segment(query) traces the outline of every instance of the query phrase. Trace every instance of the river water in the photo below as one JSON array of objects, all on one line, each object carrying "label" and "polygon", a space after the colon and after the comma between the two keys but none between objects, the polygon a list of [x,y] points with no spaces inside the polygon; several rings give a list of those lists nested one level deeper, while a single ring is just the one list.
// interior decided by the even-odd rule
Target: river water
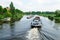
[{"label": "river water", "polygon": [[[31,29],[31,22],[35,16],[30,19],[25,18],[28,17],[26,15],[24,16],[23,17],[20,21],[16,21],[15,23],[5,23],[1,25],[0,26],[0,40],[60,40],[60,23],[56,23],[53,21],[52,21],[45,17],[40,16],[42,23],[43,24],[41,29],[38,31],[37,28]],[[34,33],[33,34],[33,32],[34,32]]]}]

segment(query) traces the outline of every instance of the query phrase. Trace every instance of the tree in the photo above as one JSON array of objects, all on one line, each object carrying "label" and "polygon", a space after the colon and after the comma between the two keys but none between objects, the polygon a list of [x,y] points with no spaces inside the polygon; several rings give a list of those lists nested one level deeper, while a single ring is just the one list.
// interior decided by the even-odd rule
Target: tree
[{"label": "tree", "polygon": [[3,9],[1,5],[0,8],[0,14],[2,14]]},{"label": "tree", "polygon": [[18,9],[14,10],[17,12],[15,13],[24,13],[20,10]]},{"label": "tree", "polygon": [[3,10],[3,13],[7,13],[7,9],[5,7]]},{"label": "tree", "polygon": [[56,10],[55,12],[56,16],[60,16],[60,10]]},{"label": "tree", "polygon": [[10,7],[10,11],[13,15],[15,12],[15,6],[14,8],[13,2],[11,2]]}]

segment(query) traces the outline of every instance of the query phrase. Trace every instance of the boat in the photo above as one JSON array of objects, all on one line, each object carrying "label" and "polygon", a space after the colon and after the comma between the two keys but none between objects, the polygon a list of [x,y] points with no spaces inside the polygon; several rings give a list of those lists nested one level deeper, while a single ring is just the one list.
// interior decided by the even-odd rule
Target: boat
[{"label": "boat", "polygon": [[41,17],[35,17],[31,23],[31,28],[41,28],[42,24],[40,18]]},{"label": "boat", "polygon": [[31,15],[26,18],[29,19],[35,16]]}]

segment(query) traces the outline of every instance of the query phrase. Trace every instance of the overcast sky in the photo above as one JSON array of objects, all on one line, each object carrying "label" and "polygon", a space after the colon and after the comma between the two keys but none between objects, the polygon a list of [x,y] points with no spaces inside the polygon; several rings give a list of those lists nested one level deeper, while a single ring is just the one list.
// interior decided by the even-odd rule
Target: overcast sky
[{"label": "overcast sky", "polygon": [[0,0],[0,5],[2,5],[4,7],[8,7],[11,2],[12,1],[14,4],[15,8],[17,8],[23,11],[54,11],[58,9],[60,9],[60,0],[4,0]]}]

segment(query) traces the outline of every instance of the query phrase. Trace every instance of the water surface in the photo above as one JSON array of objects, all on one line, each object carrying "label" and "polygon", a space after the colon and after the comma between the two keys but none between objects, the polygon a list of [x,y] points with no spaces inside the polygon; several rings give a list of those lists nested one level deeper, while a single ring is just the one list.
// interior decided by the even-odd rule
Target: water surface
[{"label": "water surface", "polygon": [[[31,28],[31,21],[32,21],[34,17],[30,19],[25,18],[28,16],[24,16],[20,21],[16,21],[15,23],[5,23],[1,25],[0,26],[0,40],[26,40],[25,36],[27,36],[28,33],[27,32],[31,30],[30,26]],[[41,30],[40,31],[40,32],[42,36],[42,40],[60,40],[60,23],[54,23],[54,21],[50,21],[49,19],[45,17],[41,17],[41,20],[43,25]],[[27,35],[25,35],[25,34],[26,34]]]}]

